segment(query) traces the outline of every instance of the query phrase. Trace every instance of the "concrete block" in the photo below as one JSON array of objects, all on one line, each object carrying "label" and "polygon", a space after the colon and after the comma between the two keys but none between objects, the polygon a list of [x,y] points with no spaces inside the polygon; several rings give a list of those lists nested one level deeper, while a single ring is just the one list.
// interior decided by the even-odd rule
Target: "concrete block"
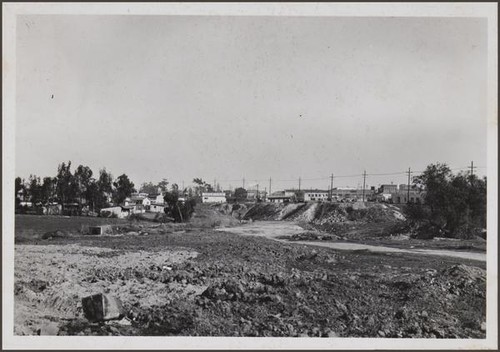
[{"label": "concrete block", "polygon": [[104,321],[123,318],[124,314],[121,302],[118,298],[112,296],[98,293],[94,295],[89,296],[82,299],[82,306],[85,316],[89,321],[94,322]]},{"label": "concrete block", "polygon": [[103,225],[99,226],[93,226],[89,227],[89,234],[92,235],[97,235],[112,234],[113,232],[112,226],[110,225]]}]

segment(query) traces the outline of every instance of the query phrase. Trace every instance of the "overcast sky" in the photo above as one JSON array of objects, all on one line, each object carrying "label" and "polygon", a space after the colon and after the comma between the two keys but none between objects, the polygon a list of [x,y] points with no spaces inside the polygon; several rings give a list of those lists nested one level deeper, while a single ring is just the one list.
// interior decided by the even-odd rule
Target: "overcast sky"
[{"label": "overcast sky", "polygon": [[[472,159],[477,166],[486,167],[487,30],[486,20],[469,18],[216,17],[211,16],[19,16],[17,26],[16,176],[27,177],[32,173],[41,176],[55,176],[58,164],[64,161],[91,166],[95,174],[104,166],[116,177],[125,172],[137,186],[146,181],[157,182],[163,178],[188,185],[195,176],[212,183],[215,178],[224,188],[241,186],[243,176],[247,185],[257,183],[267,188],[269,176],[273,178],[273,190],[298,186],[298,177],[302,178],[302,188],[316,187],[327,188],[330,174],[351,175],[404,172],[409,168],[422,171],[429,163],[446,162],[453,168],[466,167]],[[367,176],[367,185],[406,182],[406,175]],[[361,186],[363,180],[361,176],[335,178],[334,186]]]}]

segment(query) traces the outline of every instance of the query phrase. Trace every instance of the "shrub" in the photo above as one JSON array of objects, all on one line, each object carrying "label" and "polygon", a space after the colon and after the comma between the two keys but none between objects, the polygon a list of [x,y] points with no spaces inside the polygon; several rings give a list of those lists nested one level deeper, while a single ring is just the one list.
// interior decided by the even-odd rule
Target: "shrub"
[{"label": "shrub", "polygon": [[430,164],[423,174],[414,179],[414,185],[425,190],[424,204],[409,204],[403,209],[407,218],[414,229],[414,236],[421,238],[442,237],[469,238],[473,237],[486,227],[486,178],[482,179],[464,174],[453,175],[446,164]]}]

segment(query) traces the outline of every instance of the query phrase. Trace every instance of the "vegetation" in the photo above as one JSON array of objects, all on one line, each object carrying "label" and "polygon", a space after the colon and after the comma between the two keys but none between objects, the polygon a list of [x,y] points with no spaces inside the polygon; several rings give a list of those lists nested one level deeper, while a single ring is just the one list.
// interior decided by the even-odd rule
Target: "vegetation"
[{"label": "vegetation", "polygon": [[405,213],[414,230],[415,236],[421,238],[443,237],[470,238],[480,233],[486,226],[486,178],[480,179],[476,176],[463,173],[454,175],[446,164],[430,164],[421,176],[415,177],[413,182],[416,187],[426,191],[423,204],[408,204],[405,208]]},{"label": "vegetation", "polygon": [[[53,203],[61,204],[63,208],[63,213],[71,212],[73,214],[76,209],[66,209],[67,205],[71,203],[76,203],[79,210],[86,205],[90,211],[97,211],[110,205],[110,200],[121,201],[133,191],[133,184],[124,173],[113,182],[113,176],[104,168],[100,170],[98,179],[93,178],[93,171],[87,166],[79,165],[72,173],[71,166],[71,161],[61,163],[58,167],[56,177],[44,177],[42,182],[40,177],[31,174],[27,181],[16,176],[15,183],[15,199],[16,211],[22,211],[21,200],[28,200],[35,206],[47,205]],[[35,212],[41,213],[41,209],[34,209]]]},{"label": "vegetation", "polygon": [[126,174],[122,174],[112,183],[115,188],[115,192],[113,194],[113,199],[115,204],[119,204],[123,203],[125,199],[131,195],[135,191],[134,184],[130,180]]},{"label": "vegetation", "polygon": [[163,192],[167,191],[167,187],[169,183],[166,178],[162,180],[157,184],[152,183],[154,182],[146,182],[142,184],[139,190],[139,192],[150,194],[154,194],[158,193],[158,190],[161,190]]},{"label": "vegetation", "polygon": [[200,178],[195,178],[193,179],[194,189],[194,196],[201,198],[203,192],[214,192],[215,190],[212,185],[204,181]]},{"label": "vegetation", "polygon": [[236,200],[241,202],[246,200],[247,198],[247,192],[244,188],[240,187],[238,188],[236,188],[234,192],[234,196]]},{"label": "vegetation", "polygon": [[180,193],[177,185],[173,183],[171,191],[165,192],[164,199],[165,203],[168,205],[165,209],[166,215],[174,219],[175,222],[187,222],[191,217],[194,212],[194,208],[196,204],[195,198],[189,197],[183,201],[179,201]]}]

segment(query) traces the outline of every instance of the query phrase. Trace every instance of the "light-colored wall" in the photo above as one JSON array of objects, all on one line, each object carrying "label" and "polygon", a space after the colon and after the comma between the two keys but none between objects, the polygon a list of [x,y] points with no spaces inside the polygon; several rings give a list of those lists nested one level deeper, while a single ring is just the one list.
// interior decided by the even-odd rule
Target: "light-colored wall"
[{"label": "light-colored wall", "polygon": [[327,200],[329,195],[327,192],[306,192],[308,191],[304,192],[304,201],[310,201]]},{"label": "light-colored wall", "polygon": [[226,202],[226,200],[225,193],[202,193],[202,203],[222,203]]}]

